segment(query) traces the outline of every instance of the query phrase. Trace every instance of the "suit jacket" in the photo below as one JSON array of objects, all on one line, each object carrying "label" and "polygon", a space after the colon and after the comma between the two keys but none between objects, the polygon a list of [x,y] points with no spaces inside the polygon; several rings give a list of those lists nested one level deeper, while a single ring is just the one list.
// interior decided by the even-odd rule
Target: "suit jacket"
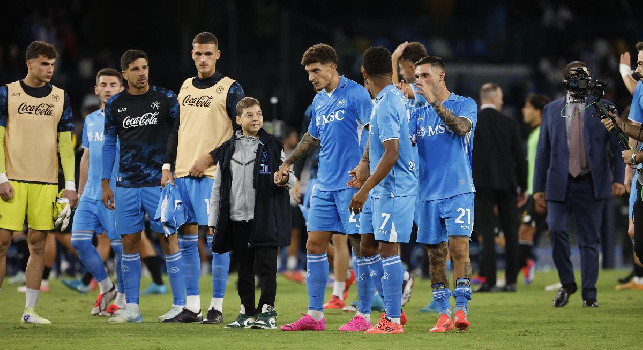
[{"label": "suit jacket", "polygon": [[505,115],[493,108],[484,108],[479,111],[474,140],[472,165],[474,184],[476,188],[487,188],[507,190],[517,193],[519,187],[522,192],[527,190],[527,163],[521,140],[518,122],[513,118]]},{"label": "suit jacket", "polygon": [[[533,192],[545,192],[547,200],[560,201],[565,201],[567,187],[569,175],[569,151],[567,143],[567,133],[565,119],[561,114],[567,98],[563,97],[549,103],[544,107],[540,134],[535,161]],[[621,150],[615,137],[611,136],[599,119],[599,114],[595,107],[591,105],[596,99],[589,97],[587,103],[589,107],[585,110],[584,121],[584,140],[588,166],[591,171],[595,198],[599,200],[611,198],[612,183],[623,183],[624,173],[624,166],[621,154]],[[606,105],[612,105],[609,101],[601,100]]]}]

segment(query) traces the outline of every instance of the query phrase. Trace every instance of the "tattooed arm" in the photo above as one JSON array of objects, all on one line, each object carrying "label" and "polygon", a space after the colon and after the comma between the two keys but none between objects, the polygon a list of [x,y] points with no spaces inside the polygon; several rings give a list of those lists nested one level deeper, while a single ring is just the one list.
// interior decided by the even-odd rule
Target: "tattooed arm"
[{"label": "tattooed arm", "polygon": [[454,115],[452,111],[443,106],[444,105],[436,100],[432,102],[429,102],[438,115],[452,131],[461,136],[467,133],[472,130],[472,125],[471,121],[467,118]]},{"label": "tattooed arm", "polygon": [[320,140],[315,138],[310,135],[310,133],[306,132],[299,143],[289,156],[282,164],[279,169],[274,175],[274,183],[279,186],[284,186],[288,182],[289,176],[290,166],[300,159],[304,157],[310,153],[314,150],[319,147]]}]

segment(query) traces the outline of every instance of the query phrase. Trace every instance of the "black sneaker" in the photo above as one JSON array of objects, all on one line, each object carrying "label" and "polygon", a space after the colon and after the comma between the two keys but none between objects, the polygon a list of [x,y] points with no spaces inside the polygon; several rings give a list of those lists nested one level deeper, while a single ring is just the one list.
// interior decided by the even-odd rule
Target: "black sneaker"
[{"label": "black sneaker", "polygon": [[194,323],[202,321],[201,310],[197,313],[193,312],[187,308],[183,308],[183,310],[177,315],[171,318],[161,321],[164,323]]},{"label": "black sneaker", "polygon": [[595,299],[586,299],[584,300],[583,301],[583,307],[594,308],[598,308],[599,306],[599,304],[597,300]]},{"label": "black sneaker", "polygon": [[276,323],[277,313],[272,306],[264,305],[261,313],[257,314],[254,322],[251,326],[252,329],[277,329]]},{"label": "black sneaker", "polygon": [[209,309],[206,315],[205,319],[203,319],[202,324],[219,324],[223,323],[223,319],[222,312],[213,308],[212,308],[210,309]]}]

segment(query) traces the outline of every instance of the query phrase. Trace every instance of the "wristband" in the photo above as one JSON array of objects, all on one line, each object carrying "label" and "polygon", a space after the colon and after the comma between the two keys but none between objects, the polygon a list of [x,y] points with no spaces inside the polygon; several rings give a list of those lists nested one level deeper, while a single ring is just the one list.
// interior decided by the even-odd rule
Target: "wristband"
[{"label": "wristband", "polygon": [[0,173],[0,184],[4,183],[9,181],[5,172],[1,172],[3,173]]},{"label": "wristband", "polygon": [[632,74],[632,70],[630,66],[626,64],[619,64],[619,71],[622,77],[629,76]]},{"label": "wristband", "polygon": [[75,182],[73,181],[65,181],[65,190],[74,191],[75,193],[76,189]]},{"label": "wristband", "polygon": [[171,170],[171,164],[169,163],[164,163],[162,166],[162,170]]},{"label": "wristband", "polygon": [[631,165],[635,165],[637,164],[636,159],[636,153],[634,153],[633,155],[632,153],[631,159],[630,161]]}]

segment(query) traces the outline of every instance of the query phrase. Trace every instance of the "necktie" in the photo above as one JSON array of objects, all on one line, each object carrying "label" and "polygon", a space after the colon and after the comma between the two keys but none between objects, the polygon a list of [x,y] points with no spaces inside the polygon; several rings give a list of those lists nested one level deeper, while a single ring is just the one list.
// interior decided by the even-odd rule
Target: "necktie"
[{"label": "necktie", "polygon": [[583,125],[582,118],[579,112],[579,108],[576,104],[573,108],[571,119],[570,134],[570,141],[569,172],[573,177],[577,177],[580,174],[581,170],[587,167],[587,161],[585,151],[583,132]]}]

